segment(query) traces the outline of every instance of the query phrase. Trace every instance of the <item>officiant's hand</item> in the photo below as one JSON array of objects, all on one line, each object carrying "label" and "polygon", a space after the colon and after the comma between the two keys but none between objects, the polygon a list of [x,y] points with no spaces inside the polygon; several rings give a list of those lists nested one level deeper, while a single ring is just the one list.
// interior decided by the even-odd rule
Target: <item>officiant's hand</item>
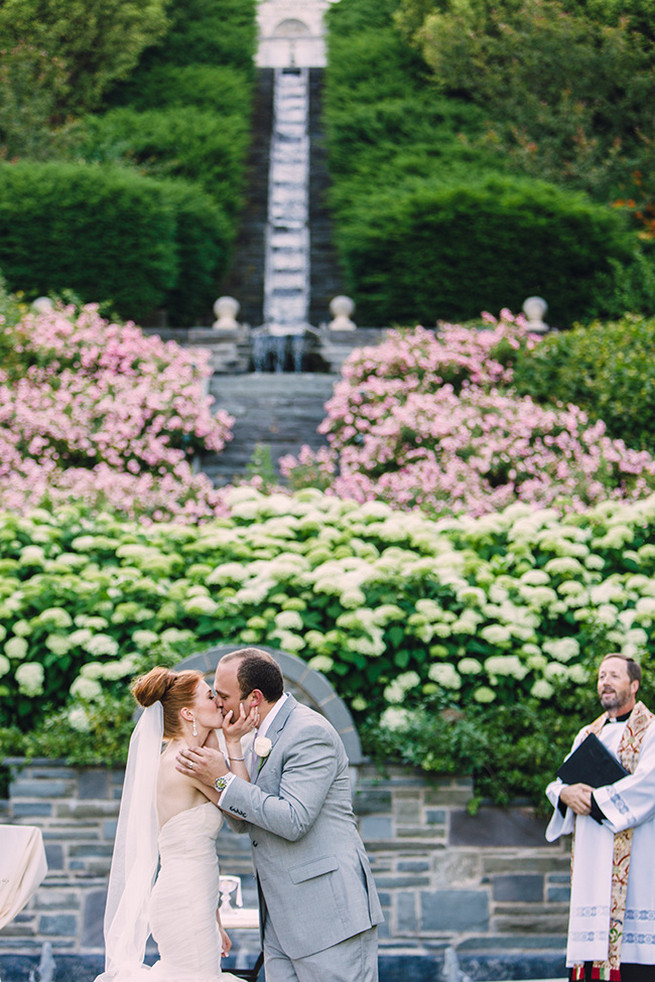
[{"label": "officiant's hand", "polygon": [[225,761],[224,755],[218,750],[203,746],[201,747],[187,748],[180,750],[176,757],[176,769],[187,776],[195,779],[212,788],[216,779],[229,773],[229,769]]},{"label": "officiant's hand", "polygon": [[591,802],[593,787],[580,783],[571,785],[565,785],[560,792],[560,800],[565,805],[569,807],[578,815],[589,815],[591,811]]}]

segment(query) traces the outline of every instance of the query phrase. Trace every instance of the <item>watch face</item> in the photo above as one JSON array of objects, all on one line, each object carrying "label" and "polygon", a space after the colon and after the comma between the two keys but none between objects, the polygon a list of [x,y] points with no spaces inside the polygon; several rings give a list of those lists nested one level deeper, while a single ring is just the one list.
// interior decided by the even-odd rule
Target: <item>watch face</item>
[{"label": "watch face", "polygon": [[218,791],[223,791],[227,785],[227,781],[225,777],[218,777],[215,782],[215,789]]}]

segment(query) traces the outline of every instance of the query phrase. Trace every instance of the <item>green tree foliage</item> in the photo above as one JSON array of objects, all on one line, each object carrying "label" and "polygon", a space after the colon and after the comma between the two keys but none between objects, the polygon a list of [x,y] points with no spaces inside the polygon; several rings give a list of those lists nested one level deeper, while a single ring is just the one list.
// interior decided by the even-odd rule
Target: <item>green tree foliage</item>
[{"label": "green tree foliage", "polygon": [[655,7],[650,0],[563,0],[566,10],[584,17],[613,26],[623,25],[629,29],[642,33],[648,38],[655,39]]},{"label": "green tree foliage", "polygon": [[[43,198],[31,182],[39,180],[35,170],[1,178],[6,187],[24,180],[28,204],[26,225],[20,221],[18,210],[3,200],[11,226],[4,237],[5,273],[13,289],[33,294],[72,290],[84,301],[110,301],[120,316],[139,319],[163,304],[176,327],[195,323],[210,310],[226,268],[242,197],[254,73],[252,57],[256,42],[255,0],[109,0],[85,2],[83,14],[76,0],[0,0],[0,37],[29,28],[44,49],[17,45],[14,59],[0,58],[0,159],[67,160],[73,169],[49,173]],[[121,167],[126,170],[125,187],[148,203],[135,205],[135,224],[142,222],[154,200],[160,200],[165,231],[154,221],[154,252],[149,259],[141,232],[129,229],[129,218],[123,211],[113,230],[105,222],[112,210],[104,195]],[[57,195],[51,187],[70,172],[74,188],[61,190],[64,213],[56,215]],[[107,244],[107,263],[94,254],[101,241]],[[70,255],[75,239],[84,243],[78,259]],[[101,228],[90,245],[98,206]],[[77,193],[78,186],[94,186],[89,198]],[[47,229],[46,235],[35,236],[40,221]],[[59,44],[68,24],[71,37]],[[78,114],[62,121],[63,111]],[[95,31],[102,33],[102,43],[95,41]],[[61,61],[51,57],[56,45]],[[70,235],[62,226],[70,219]],[[143,176],[156,180],[139,184]],[[167,258],[160,268],[161,250]],[[112,58],[111,43],[119,48]],[[143,274],[149,282],[135,282]]]},{"label": "green tree foliage", "polygon": [[231,66],[254,77],[254,56],[256,48],[255,0],[170,0],[168,11],[170,25],[165,37],[161,41],[145,50],[136,70],[130,77],[125,88],[118,86],[113,98],[122,103],[131,103],[132,94],[142,85],[150,85],[150,73],[166,66],[179,68],[190,65]]},{"label": "green tree foliage", "polygon": [[14,47],[0,51],[0,154],[1,158],[29,157],[33,159],[46,159],[51,155],[55,137],[53,127],[57,112],[58,101],[66,90],[67,76],[65,65],[60,58],[49,55],[45,50],[21,40]]},{"label": "green tree foliage", "polygon": [[338,11],[336,5],[328,9],[327,16],[327,22],[329,26],[329,38],[339,37],[343,38],[352,37],[358,34],[367,33],[374,35],[380,28],[385,29],[389,27],[391,19],[398,5],[398,0],[359,0],[355,3],[349,2],[339,4]]},{"label": "green tree foliage", "polygon": [[522,350],[515,365],[514,384],[518,391],[543,402],[557,401],[578,404],[594,419],[602,419],[613,437],[623,440],[629,446],[655,451],[655,439],[652,422],[655,417],[655,367],[652,356],[655,349],[655,318],[628,316],[615,323],[597,323],[562,333],[548,335],[533,351]]},{"label": "green tree foliage", "polygon": [[[655,146],[648,135],[655,125],[648,112],[653,100],[640,97],[655,88],[646,38],[607,17],[602,24],[564,10],[565,0],[435,0],[342,0],[329,11],[329,56],[325,93],[325,118],[337,242],[349,290],[357,299],[359,323],[380,324],[476,317],[482,309],[519,308],[526,296],[537,292],[549,299],[551,323],[561,327],[600,316],[619,317],[626,309],[650,311],[655,293],[655,267],[647,239],[653,229],[648,158]],[[426,28],[436,23],[443,29],[427,56]],[[616,221],[616,210],[630,212],[637,235],[626,237],[627,221]]]},{"label": "green tree foliage", "polygon": [[652,6],[636,1],[629,10],[611,0],[474,0],[404,0],[396,21],[420,50],[440,90],[467,98],[486,109],[490,142],[497,145],[499,154],[509,153],[524,172],[586,190],[607,202],[632,185],[634,171],[651,172],[655,143],[655,120],[651,108],[655,99],[655,53],[647,33],[655,24]]},{"label": "green tree foliage", "polygon": [[165,12],[166,0],[4,0],[0,5],[0,47],[11,50],[22,40],[63,61],[68,75],[66,87],[57,100],[60,112],[68,113],[97,107],[104,93],[111,84],[126,77],[135,66],[144,48],[154,42],[164,34],[167,24]]},{"label": "green tree foliage", "polygon": [[238,68],[228,65],[189,64],[181,66],[166,63],[153,66],[149,71],[137,73],[121,87],[119,100],[117,93],[114,100],[134,110],[170,109],[182,106],[191,106],[223,115],[243,114],[244,106],[250,105],[251,73],[246,67]]},{"label": "green tree foliage", "polygon": [[137,166],[153,177],[179,178],[199,184],[233,219],[239,207],[243,173],[243,162],[249,141],[248,122],[243,113],[219,116],[216,112],[187,105],[158,110],[137,111],[127,107],[114,109],[103,116],[89,116],[76,127],[72,139],[74,150],[89,162],[114,162]]}]

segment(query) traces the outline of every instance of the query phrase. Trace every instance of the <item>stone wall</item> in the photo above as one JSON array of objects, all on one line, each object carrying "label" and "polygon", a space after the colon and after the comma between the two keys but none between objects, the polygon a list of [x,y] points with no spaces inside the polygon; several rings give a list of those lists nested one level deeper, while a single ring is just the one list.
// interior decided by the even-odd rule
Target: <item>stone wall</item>
[{"label": "stone wall", "polygon": [[544,838],[546,821],[535,817],[532,807],[518,805],[507,810],[483,804],[476,815],[470,815],[466,807],[473,793],[469,778],[429,777],[401,768],[390,768],[384,778],[369,766],[361,769],[355,800],[362,835],[371,859],[386,918],[380,934],[388,954],[397,949],[424,955],[453,947],[463,970],[473,979],[541,978],[565,974],[563,956],[568,917],[569,865],[568,841],[550,845]]},{"label": "stone wall", "polygon": [[[393,768],[384,776],[368,764],[354,769],[355,805],[385,912],[385,922],[381,928],[381,980],[435,980],[441,977],[446,949],[454,950],[461,966],[471,979],[540,978],[564,974],[563,957],[569,897],[567,844],[546,844],[544,837],[545,821],[535,818],[530,808],[517,806],[506,810],[484,805],[474,817],[465,810],[472,791],[469,778],[430,778],[406,769]],[[23,912],[0,933],[0,974],[5,982],[14,982],[3,970],[3,959],[12,954],[37,954],[46,940],[52,944],[55,961],[69,955],[101,957],[103,909],[123,772],[103,769],[77,770],[56,762],[39,759],[24,767],[19,760],[8,761],[12,776],[7,821],[41,827],[50,869],[45,881]],[[242,876],[245,906],[257,905],[247,840],[224,827],[219,838],[222,873]],[[249,956],[258,946],[255,932],[241,932],[235,949]]]}]

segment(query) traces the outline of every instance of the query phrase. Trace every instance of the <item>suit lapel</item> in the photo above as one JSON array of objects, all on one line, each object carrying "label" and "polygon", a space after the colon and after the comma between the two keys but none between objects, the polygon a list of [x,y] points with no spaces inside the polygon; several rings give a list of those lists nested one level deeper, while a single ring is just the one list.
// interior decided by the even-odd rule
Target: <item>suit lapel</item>
[{"label": "suit lapel", "polygon": [[[271,752],[273,751],[276,741],[287,722],[291,713],[297,704],[296,699],[289,693],[286,699],[265,735],[271,742]],[[255,767],[255,773],[251,777],[251,782],[256,783],[260,773],[269,758],[270,754],[263,758],[256,758]]]}]

